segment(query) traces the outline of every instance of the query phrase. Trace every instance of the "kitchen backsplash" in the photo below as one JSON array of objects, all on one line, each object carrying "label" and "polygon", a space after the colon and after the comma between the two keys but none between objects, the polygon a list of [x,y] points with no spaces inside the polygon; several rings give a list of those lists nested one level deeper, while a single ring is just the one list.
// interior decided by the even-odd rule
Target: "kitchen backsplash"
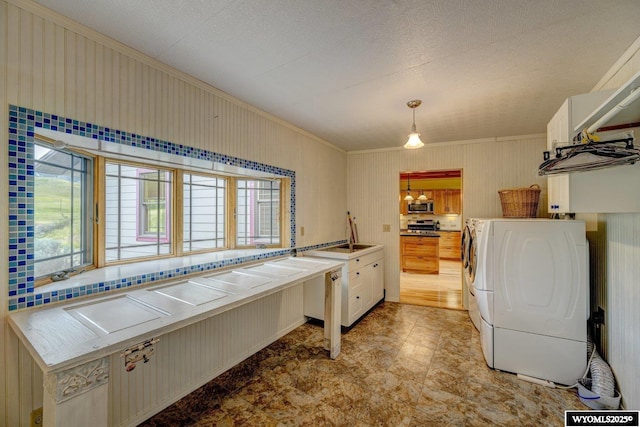
[{"label": "kitchen backsplash", "polygon": [[460,231],[462,228],[462,215],[442,215],[444,216],[425,214],[412,214],[404,215],[400,214],[400,229],[406,229],[408,228],[407,224],[411,221],[415,221],[423,219],[431,219],[439,221],[441,230],[451,230]]}]

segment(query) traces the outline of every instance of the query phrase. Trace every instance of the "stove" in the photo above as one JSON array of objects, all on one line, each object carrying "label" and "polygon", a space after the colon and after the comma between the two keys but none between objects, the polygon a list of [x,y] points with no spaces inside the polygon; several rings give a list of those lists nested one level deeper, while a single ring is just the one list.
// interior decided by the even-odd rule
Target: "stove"
[{"label": "stove", "polygon": [[440,236],[435,232],[439,229],[439,221],[430,219],[427,220],[421,220],[410,222],[408,224],[408,228],[407,232],[412,234],[429,236],[436,237]]}]

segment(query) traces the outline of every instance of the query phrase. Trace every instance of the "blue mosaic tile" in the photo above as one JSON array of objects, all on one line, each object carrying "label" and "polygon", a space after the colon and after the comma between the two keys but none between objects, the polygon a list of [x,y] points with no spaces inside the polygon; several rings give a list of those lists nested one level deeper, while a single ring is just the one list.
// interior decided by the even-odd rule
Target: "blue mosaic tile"
[{"label": "blue mosaic tile", "polygon": [[9,311],[62,301],[90,294],[106,292],[119,287],[137,286],[165,278],[211,270],[241,263],[281,256],[289,254],[289,249],[231,260],[219,261],[165,271],[155,272],[108,282],[102,282],[84,286],[34,295],[34,267],[33,263],[34,233],[34,175],[33,164],[34,128],[38,127],[70,134],[169,153],[270,173],[290,178],[291,190],[291,235],[290,246],[295,247],[296,240],[295,203],[296,178],[294,171],[209,151],[118,130],[17,106],[9,105],[8,151],[9,181],[8,195],[9,205],[9,278]]}]

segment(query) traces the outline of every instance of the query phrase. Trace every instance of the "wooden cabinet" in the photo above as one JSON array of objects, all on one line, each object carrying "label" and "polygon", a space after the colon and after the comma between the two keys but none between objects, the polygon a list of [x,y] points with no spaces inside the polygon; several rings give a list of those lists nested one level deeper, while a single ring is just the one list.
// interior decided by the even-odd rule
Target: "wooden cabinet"
[{"label": "wooden cabinet", "polygon": [[401,256],[402,272],[410,271],[433,274],[439,273],[439,238],[435,237],[413,236],[401,236]]},{"label": "wooden cabinet", "polygon": [[457,189],[446,189],[444,190],[434,190],[434,197],[435,201],[434,206],[435,215],[454,214],[461,214],[461,190]]},{"label": "wooden cabinet", "polygon": [[[342,270],[341,316],[341,326],[349,327],[370,310],[374,306],[384,298],[384,248],[382,246],[377,250],[345,261]],[[317,319],[324,320],[324,278],[304,282],[304,304],[303,311],[305,316]],[[309,251],[309,255],[329,258],[333,258],[332,252],[314,251]]]},{"label": "wooden cabinet", "polygon": [[[408,206],[410,202],[403,199],[407,196],[407,191],[400,191],[400,213],[404,215],[408,214]],[[421,194],[421,190],[412,190],[409,192],[414,199],[416,202]],[[429,199],[433,199],[431,190],[425,190],[424,192],[425,196]]]},{"label": "wooden cabinet", "polygon": [[457,231],[439,231],[438,234],[440,234],[439,245],[439,257],[442,259],[452,259],[459,260],[461,256],[461,251],[460,247],[461,243],[461,232]]}]

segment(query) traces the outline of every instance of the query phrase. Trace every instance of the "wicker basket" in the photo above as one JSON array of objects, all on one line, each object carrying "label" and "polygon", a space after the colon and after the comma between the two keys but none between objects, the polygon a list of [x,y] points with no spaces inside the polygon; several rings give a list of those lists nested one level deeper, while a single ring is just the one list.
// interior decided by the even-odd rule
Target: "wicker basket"
[{"label": "wicker basket", "polygon": [[498,191],[501,200],[503,215],[503,217],[512,218],[533,218],[537,216],[537,214],[539,199],[541,189],[536,183],[528,188],[518,188],[502,190]]}]

